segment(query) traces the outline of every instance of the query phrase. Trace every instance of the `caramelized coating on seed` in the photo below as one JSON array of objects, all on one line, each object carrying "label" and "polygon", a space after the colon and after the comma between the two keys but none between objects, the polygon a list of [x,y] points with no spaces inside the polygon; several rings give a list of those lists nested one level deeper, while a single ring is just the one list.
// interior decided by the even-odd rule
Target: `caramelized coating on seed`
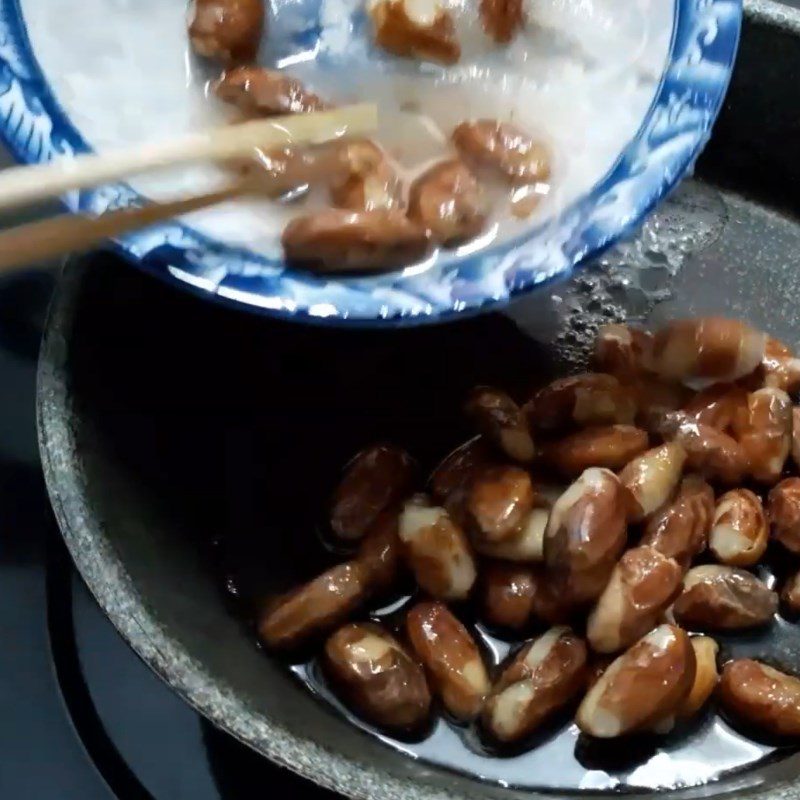
[{"label": "caramelized coating on seed", "polygon": [[402,184],[384,152],[372,140],[360,139],[340,143],[336,148],[337,158],[329,184],[331,200],[336,207],[356,211],[388,210],[402,207]]},{"label": "caramelized coating on seed", "polygon": [[282,72],[261,67],[246,65],[227,70],[213,85],[213,91],[220,99],[235,106],[247,116],[252,117],[305,113],[325,109],[325,104],[318,96],[306,89],[302,82]]},{"label": "caramelized coating on seed", "polygon": [[649,367],[663,378],[680,380],[697,388],[715,383],[732,382],[751,373],[759,366],[765,353],[766,335],[739,321],[715,317],[706,317],[669,322],[654,335]]},{"label": "caramelized coating on seed", "polygon": [[430,250],[430,238],[428,232],[411,221],[399,210],[376,209],[358,212],[341,209],[328,209],[319,212],[297,217],[291,220],[282,233],[282,244],[286,260],[296,267],[326,272],[375,271],[402,267],[419,262]]},{"label": "caramelized coating on seed", "polygon": [[724,708],[735,717],[773,735],[791,737],[800,737],[800,679],[753,660],[741,659],[729,662],[724,668],[719,688],[719,698]]},{"label": "caramelized coating on seed", "polygon": [[364,570],[366,583],[373,592],[381,592],[389,589],[396,582],[402,566],[402,548],[399,537],[399,514],[394,509],[380,514],[359,544],[356,559]]},{"label": "caramelized coating on seed", "polygon": [[257,622],[258,636],[266,646],[273,649],[290,649],[300,646],[311,638],[332,628],[344,621],[368,596],[369,588],[365,571],[362,565],[357,562],[350,562],[334,567],[311,581],[277,598],[267,605]]},{"label": "caramelized coating on seed", "polygon": [[645,367],[652,344],[652,336],[648,332],[623,324],[608,324],[600,327],[595,341],[592,364],[598,371],[610,374],[624,380],[628,380],[641,374],[646,371]]},{"label": "caramelized coating on seed", "polygon": [[375,39],[378,46],[389,52],[402,57],[413,58],[445,64],[454,64],[460,59],[461,51],[452,18],[437,0],[424,0],[418,3],[411,0],[376,0],[369,9],[375,32]]},{"label": "caramelized coating on seed", "polygon": [[631,391],[612,375],[600,373],[584,373],[556,380],[539,390],[523,409],[527,415],[532,429],[555,433],[565,431],[571,428],[595,425],[632,424],[636,413],[636,405]]},{"label": "caramelized coating on seed", "polygon": [[422,669],[396,639],[378,625],[367,623],[345,625],[328,639],[324,652],[324,668],[338,694],[361,717],[383,728],[394,731],[412,731],[420,729],[429,717],[431,697]]},{"label": "caramelized coating on seed", "polygon": [[734,423],[734,433],[748,460],[750,474],[757,481],[771,485],[779,480],[791,448],[792,436],[792,404],[788,394],[781,389],[766,387],[748,395],[746,406],[740,408]]},{"label": "caramelized coating on seed", "polygon": [[707,636],[694,636],[691,640],[696,662],[696,673],[692,688],[678,710],[678,717],[685,719],[689,719],[696,715],[708,701],[719,683],[719,673],[717,667],[717,657],[719,650],[719,646],[715,640]]},{"label": "caramelized coating on seed", "polygon": [[713,491],[707,482],[697,475],[690,475],[683,479],[677,495],[673,501],[667,503],[648,520],[641,544],[651,546],[666,556],[675,559],[686,570],[695,556],[703,552],[706,548],[715,508]]},{"label": "caramelized coating on seed", "polygon": [[731,434],[734,430],[734,424],[737,418],[747,407],[747,392],[740,386],[733,384],[716,384],[698,393],[687,403],[683,406],[683,410],[689,418],[700,424],[709,426],[723,432]]},{"label": "caramelized coating on seed", "polygon": [[448,609],[444,604],[436,602],[421,602],[410,610],[406,619],[406,630],[412,646],[425,667],[436,693],[440,696],[447,711],[456,719],[465,722],[479,716],[485,698],[490,689],[490,681],[478,647],[469,632]]},{"label": "caramelized coating on seed", "polygon": [[500,542],[514,537],[527,519],[534,506],[535,494],[530,475],[524,470],[517,467],[506,466],[488,467],[474,479],[469,493],[467,505],[476,538],[491,543]]},{"label": "caramelized coating on seed", "polygon": [[671,442],[645,452],[628,463],[620,473],[620,481],[631,493],[636,503],[633,520],[638,521],[645,520],[671,498],[679,482],[687,456],[681,445]]},{"label": "caramelized coating on seed", "polygon": [[709,548],[720,563],[735,566],[753,566],[762,558],[768,544],[769,530],[760,498],[748,489],[736,489],[728,492],[719,499],[715,510],[712,527],[709,537]]},{"label": "caramelized coating on seed", "polygon": [[627,536],[627,522],[631,501],[627,491],[611,471],[596,468],[587,470],[559,498],[552,509],[544,540],[544,555],[547,566],[557,584],[563,590],[561,594],[565,602],[586,602],[598,598],[609,579],[617,559],[624,548]]},{"label": "caramelized coating on seed", "polygon": [[641,429],[628,425],[612,425],[587,428],[568,435],[557,441],[549,443],[543,447],[544,458],[566,477],[575,477],[585,470],[594,467],[600,467],[610,469],[620,469],[647,449],[649,441],[647,433]]},{"label": "caramelized coating on seed", "polygon": [[585,644],[568,627],[555,627],[523,647],[501,674],[486,703],[482,718],[483,727],[496,739],[503,742],[516,741],[531,734],[556,712],[571,702],[585,686],[587,674],[587,654]]},{"label": "caramelized coating on seed", "polygon": [[796,477],[785,478],[769,492],[767,504],[767,515],[771,525],[773,538],[791,552],[800,555],[800,478]]},{"label": "caramelized coating on seed", "polygon": [[612,572],[609,582],[588,619],[587,628],[587,637],[593,650],[600,653],[612,653],[625,649],[653,628],[662,613],[680,591],[683,571],[676,561],[663,555],[652,547],[640,546],[626,552]]},{"label": "caramelized coating on seed", "polygon": [[669,412],[661,416],[655,428],[667,441],[673,441],[681,445],[687,453],[687,467],[707,478],[728,485],[741,483],[749,468],[749,462],[745,451],[734,438],[710,426],[698,423],[689,418],[684,412]]},{"label": "caramelized coating on seed", "polygon": [[486,225],[487,210],[482,190],[475,177],[460,159],[450,159],[434,165],[417,178],[411,186],[409,194],[408,216],[421,226],[429,230],[434,240],[448,247],[464,243],[478,236]]},{"label": "caramelized coating on seed", "polygon": [[778,596],[751,573],[741,569],[718,565],[704,565],[691,569],[685,577],[683,591],[673,605],[673,614],[678,623],[693,629],[712,631],[729,631],[742,630],[766,624],[770,622],[778,607]]},{"label": "caramelized coating on seed", "polygon": [[501,451],[514,460],[523,463],[528,463],[534,459],[535,448],[526,417],[513,399],[502,391],[489,387],[476,387],[469,395],[465,404],[465,413],[480,432],[499,447]]},{"label": "caramelized coating on seed", "polygon": [[357,454],[347,466],[343,477],[332,498],[330,517],[331,527],[336,536],[344,540],[351,541],[361,539],[383,511],[402,500],[411,490],[415,472],[414,462],[406,451],[394,446],[381,444],[369,447]]},{"label": "caramelized coating on seed", "polygon": [[781,591],[780,599],[786,610],[793,614],[800,614],[800,572],[794,572],[786,581]]},{"label": "caramelized coating on seed", "polygon": [[450,517],[444,508],[432,506],[424,496],[416,496],[405,504],[400,518],[399,535],[404,547],[406,558],[418,584],[433,597],[451,600],[465,599],[469,595],[477,575],[475,560],[464,532]]},{"label": "caramelized coating on seed", "polygon": [[612,663],[588,692],[577,712],[576,721],[583,733],[599,738],[614,738],[640,730],[650,730],[677,713],[694,683],[696,667],[694,651],[686,633],[675,625],[661,625],[635,644]]},{"label": "caramelized coating on seed", "polygon": [[532,568],[525,565],[507,562],[495,561],[484,566],[482,570],[482,618],[491,625],[498,627],[519,630],[527,625],[532,615],[534,598],[537,590],[536,579]]},{"label": "caramelized coating on seed", "polygon": [[199,55],[219,61],[227,65],[251,61],[255,58],[265,26],[264,6],[262,0],[193,0],[190,6],[189,24],[188,32],[194,51]]},{"label": "caramelized coating on seed", "polygon": [[482,119],[462,123],[454,129],[452,136],[453,143],[463,159],[474,167],[488,170],[498,174],[516,184],[529,184],[546,181],[550,178],[550,156],[546,148],[514,124],[501,122],[493,119]]},{"label": "caramelized coating on seed", "polygon": [[765,352],[760,368],[756,373],[764,386],[777,388],[790,394],[795,394],[800,388],[800,360],[794,354],[790,347],[782,342],[772,337],[767,337]]}]

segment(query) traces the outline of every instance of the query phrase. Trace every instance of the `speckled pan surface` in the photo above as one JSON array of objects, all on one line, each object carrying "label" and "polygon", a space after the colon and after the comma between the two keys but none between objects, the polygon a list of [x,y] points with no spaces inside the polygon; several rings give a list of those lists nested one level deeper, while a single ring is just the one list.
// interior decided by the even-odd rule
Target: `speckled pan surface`
[{"label": "speckled pan surface", "polygon": [[[532,112],[540,127],[567,114],[555,139],[566,150],[551,194],[570,184],[572,172],[583,181],[580,190],[568,192],[559,212],[533,219],[505,238],[477,251],[472,245],[390,274],[338,280],[285,268],[275,230],[254,241],[252,233],[280,216],[275,208],[221,208],[124,236],[118,243],[123,253],[147,271],[203,295],[268,314],[334,324],[410,324],[452,317],[506,302],[572,270],[574,266],[630,229],[685,173],[706,142],[726,91],[739,35],[742,0],[639,0],[621,5],[603,0],[586,3],[549,0],[532,5],[532,16],[544,9],[544,37],[572,34],[605,41],[596,53],[590,48],[565,65],[565,74],[578,76],[573,88],[528,70],[535,60],[522,57],[522,73],[532,86],[552,84],[550,102],[527,98],[525,82],[513,92],[517,120]],[[185,55],[184,0],[129,2],[89,0],[76,6],[64,0],[0,0],[0,132],[19,161],[41,162],[93,149],[103,150],[192,129],[203,120],[203,76]],[[321,76],[365,71],[406,70],[371,49],[362,4],[353,0],[271,2],[272,36],[261,53],[267,63],[301,70],[318,62]],[[65,201],[70,210],[96,214],[182,189],[197,191],[210,177],[190,170],[185,174],[69,194]],[[469,81],[472,74],[503,75],[503,54],[464,65],[441,80]],[[612,141],[591,168],[576,155],[589,128],[594,142]],[[569,115],[580,88],[595,103],[583,118]],[[623,78],[610,81],[585,65],[594,62],[614,67]],[[637,22],[630,37],[616,38],[632,15]],[[610,120],[625,112],[614,135],[605,130]],[[504,92],[505,77],[488,96]],[[545,49],[535,42],[534,54]]]}]

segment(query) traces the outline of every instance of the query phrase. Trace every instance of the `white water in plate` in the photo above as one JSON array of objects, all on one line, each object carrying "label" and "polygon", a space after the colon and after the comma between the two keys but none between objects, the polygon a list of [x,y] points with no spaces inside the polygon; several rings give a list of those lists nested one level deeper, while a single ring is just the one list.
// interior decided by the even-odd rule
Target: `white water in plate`
[{"label": "white water in plate", "polygon": [[[463,51],[460,63],[447,69],[387,57],[370,48],[368,27],[357,21],[364,0],[321,0],[321,30],[313,46],[286,45],[294,25],[299,31],[305,23],[305,0],[271,0],[272,34],[263,44],[261,62],[287,69],[332,103],[371,99],[379,105],[382,126],[376,139],[399,158],[408,177],[449,152],[448,137],[454,125],[466,118],[488,116],[515,121],[550,145],[554,165],[551,192],[528,221],[511,220],[505,202],[496,202],[493,223],[480,245],[513,236],[551,216],[589,190],[606,173],[640,125],[655,93],[667,55],[673,20],[673,0],[529,0],[527,31],[505,49],[490,45],[477,24],[477,0],[446,0],[456,20]],[[60,105],[90,145],[100,151],[171,137],[224,122],[226,112],[205,96],[209,72],[193,60],[187,50],[184,0],[22,0],[23,12],[36,55]],[[278,255],[280,230],[302,204],[289,206],[258,200],[241,200],[189,216],[186,221],[207,235],[269,255]],[[148,197],[160,200],[220,184],[225,175],[213,166],[200,166],[135,179],[132,186]]]}]

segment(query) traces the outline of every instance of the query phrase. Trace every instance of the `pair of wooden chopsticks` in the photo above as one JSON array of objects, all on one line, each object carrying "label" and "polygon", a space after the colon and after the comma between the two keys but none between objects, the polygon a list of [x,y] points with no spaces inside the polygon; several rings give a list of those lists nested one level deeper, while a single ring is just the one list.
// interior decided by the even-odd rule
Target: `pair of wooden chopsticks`
[{"label": "pair of wooden chopsticks", "polygon": [[[373,132],[377,126],[377,109],[374,105],[360,104],[320,112],[258,120],[212,130],[162,143],[145,145],[126,152],[82,155],[72,159],[39,165],[14,167],[0,173],[0,212],[62,195],[68,192],[122,180],[138,174],[203,161],[222,162],[253,157],[255,151],[291,143],[300,144],[319,143],[345,135],[363,135]],[[0,271],[70,252],[82,251],[107,239],[168,219],[217,204],[253,190],[253,181],[242,179],[217,190],[172,201],[116,210],[97,217],[88,217],[65,214],[43,221],[26,224],[0,232]],[[259,177],[262,190],[268,189],[269,173]]]}]

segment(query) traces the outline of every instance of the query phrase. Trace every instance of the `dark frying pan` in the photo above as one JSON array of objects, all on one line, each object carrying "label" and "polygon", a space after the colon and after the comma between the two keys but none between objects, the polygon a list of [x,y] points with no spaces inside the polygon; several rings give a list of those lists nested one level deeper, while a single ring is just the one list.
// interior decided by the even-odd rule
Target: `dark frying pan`
[{"label": "dark frying pan", "polygon": [[[533,298],[507,315],[491,315],[442,327],[376,332],[321,330],[253,318],[187,297],[118,263],[101,257],[68,265],[53,302],[40,361],[39,420],[42,457],[55,512],[77,566],[103,608],[137,653],[171,686],[209,719],[268,757],[321,784],[357,798],[435,798],[569,796],[606,786],[640,795],[649,786],[673,786],[717,777],[713,782],[675,789],[672,796],[800,797],[794,784],[800,757],[780,742],[750,742],[711,714],[682,738],[663,741],[640,740],[611,748],[588,748],[565,723],[546,733],[533,755],[486,761],[479,743],[448,727],[434,732],[435,748],[419,742],[393,743],[353,724],[329,698],[315,669],[274,660],[257,648],[249,623],[249,608],[265,594],[316,572],[328,557],[318,540],[319,511],[340,465],[360,446],[380,437],[406,443],[421,460],[430,462],[465,435],[456,410],[465,391],[476,383],[496,383],[517,391],[556,368],[553,352],[522,329],[546,330],[550,300]],[[687,263],[678,279],[671,313],[730,308],[744,299],[731,280],[725,297],[706,281],[689,293],[680,284],[699,285],[695,267]],[[797,667],[800,628],[784,620],[766,634],[725,643],[729,651],[767,655]],[[786,297],[769,295],[785,317],[772,331],[791,340],[794,310]],[[737,243],[725,234],[706,253],[723,260]],[[747,235],[748,228],[728,223],[732,236]],[[764,325],[760,300],[751,316]],[[767,262],[763,291],[770,293]]]}]

